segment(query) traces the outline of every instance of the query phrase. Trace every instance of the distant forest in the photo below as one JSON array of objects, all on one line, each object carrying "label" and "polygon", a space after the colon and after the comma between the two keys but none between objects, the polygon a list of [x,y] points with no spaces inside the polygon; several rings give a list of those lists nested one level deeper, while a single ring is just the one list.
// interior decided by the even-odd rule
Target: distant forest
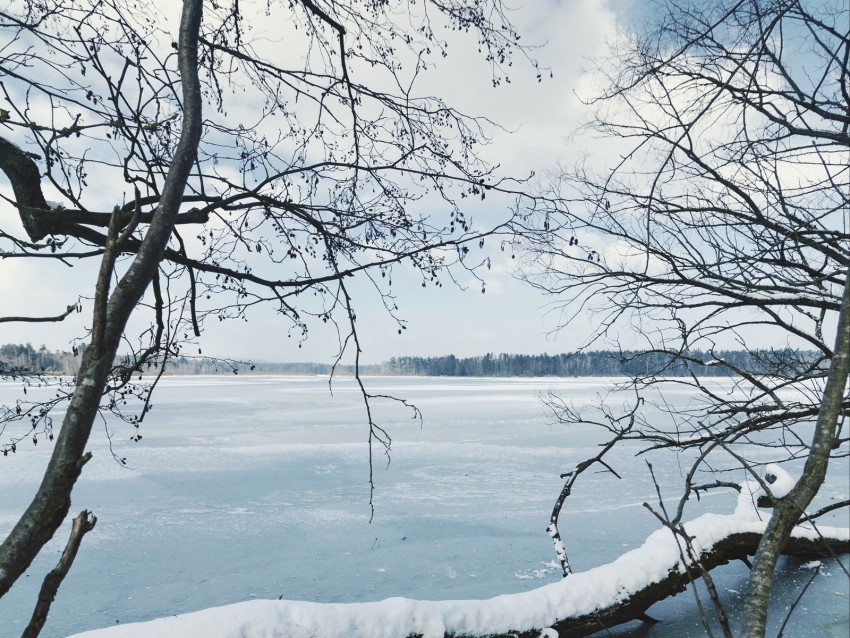
[{"label": "distant forest", "polygon": [[693,372],[701,376],[732,376],[738,370],[756,373],[775,372],[781,369],[798,369],[807,367],[816,361],[816,352],[785,349],[752,351],[737,350],[708,353],[694,350],[683,354],[689,363],[677,360],[667,353],[635,351],[592,351],[549,355],[489,354],[476,357],[458,358],[453,355],[426,358],[418,357],[397,357],[380,365],[380,374],[395,375],[435,376],[513,377],[530,376],[538,377],[627,376],[647,375],[660,372],[664,376],[684,376]]},{"label": "distant forest", "polygon": [[[459,358],[453,355],[434,357],[395,357],[380,364],[361,365],[360,373],[366,375],[476,377],[531,377],[636,376],[660,372],[664,376],[684,376],[693,372],[701,376],[733,376],[736,370],[759,373],[795,370],[809,366],[818,359],[815,352],[786,349],[749,351],[739,350],[721,351],[710,354],[694,350],[685,354],[691,362],[688,366],[665,353],[634,351],[591,351],[550,355],[488,354],[481,356]],[[197,375],[202,374],[243,374],[328,375],[333,367],[325,363],[268,363],[181,356],[168,362],[165,374]],[[0,375],[8,376],[27,371],[66,375],[77,373],[79,357],[85,346],[71,352],[51,352],[43,346],[36,350],[31,344],[8,344],[0,346]],[[343,376],[354,374],[353,365],[338,365],[334,373]],[[158,372],[155,365],[142,371],[147,374]],[[130,363],[118,360],[117,365]]]},{"label": "distant forest", "polygon": [[30,343],[25,344],[7,344],[0,346],[0,374],[11,375],[21,372],[44,372],[53,374],[70,375],[76,374],[79,367],[78,351],[74,352],[50,352],[43,344],[37,351]]}]

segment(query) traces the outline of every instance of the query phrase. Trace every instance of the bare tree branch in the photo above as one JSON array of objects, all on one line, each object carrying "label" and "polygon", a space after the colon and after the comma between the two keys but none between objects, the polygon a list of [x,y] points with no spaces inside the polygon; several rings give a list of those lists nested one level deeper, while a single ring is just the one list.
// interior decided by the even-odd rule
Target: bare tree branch
[{"label": "bare tree branch", "polygon": [[65,311],[59,315],[51,317],[17,317],[13,316],[7,317],[0,317],[0,323],[11,322],[30,322],[34,323],[43,322],[59,322],[63,320],[75,311],[79,311],[79,306],[76,304],[68,305]]},{"label": "bare tree branch", "polygon": [[46,621],[50,607],[55,599],[58,589],[71,567],[78,551],[84,535],[92,530],[98,519],[88,511],[83,511],[73,519],[71,532],[65,548],[57,566],[45,577],[39,594],[38,601],[30,621],[22,634],[22,638],[37,638]]}]

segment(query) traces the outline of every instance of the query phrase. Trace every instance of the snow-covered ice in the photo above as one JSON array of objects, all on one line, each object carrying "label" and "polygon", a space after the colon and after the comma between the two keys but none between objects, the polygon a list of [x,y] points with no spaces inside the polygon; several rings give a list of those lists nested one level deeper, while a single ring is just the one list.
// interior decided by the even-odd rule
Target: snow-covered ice
[{"label": "snow-covered ice", "polygon": [[[596,379],[370,379],[370,390],[412,399],[425,413],[422,427],[398,404],[375,405],[376,417],[393,435],[391,462],[377,455],[374,521],[370,522],[366,436],[362,406],[354,384],[340,379],[331,397],[322,378],[166,378],[142,427],[143,441],[132,444],[127,426],[111,422],[113,452],[127,457],[128,469],[113,461],[102,429],[92,437],[92,458],[75,492],[72,513],[88,508],[98,516],[97,528],[85,538],[79,556],[57,598],[42,637],[54,638],[113,625],[109,636],[131,636],[133,623],[162,617],[159,626],[199,622],[203,629],[165,635],[218,637],[252,628],[255,636],[292,636],[288,627],[271,629],[281,614],[308,626],[317,609],[326,622],[350,623],[355,609],[367,628],[369,622],[436,623],[428,631],[458,623],[507,623],[503,605],[523,606],[528,622],[543,622],[558,606],[592,604],[599,593],[587,585],[577,597],[565,589],[653,537],[657,522],[641,505],[657,498],[643,461],[625,447],[606,458],[627,478],[621,482],[605,474],[583,474],[566,503],[559,527],[575,575],[562,582],[551,539],[545,530],[553,502],[563,484],[558,475],[599,450],[594,431],[551,424],[541,408],[538,394],[554,387],[578,403],[592,400],[607,382]],[[49,449],[23,448],[0,468],[0,533],[14,524],[38,481]],[[20,635],[43,575],[54,566],[68,532],[63,528],[16,587],[0,600],[0,613],[11,635]],[[798,609],[800,623],[789,628],[847,625],[847,582],[823,568],[807,594],[809,612]],[[652,613],[665,621],[655,631],[660,636],[699,635],[692,597],[679,596]],[[682,478],[681,459],[652,459],[666,498],[677,498]],[[734,512],[737,493],[718,489],[692,504],[694,518],[706,512]],[[786,560],[779,606],[794,600],[797,583],[813,572]],[[717,572],[718,588],[743,591],[744,566],[730,565]],[[835,471],[823,500],[847,498],[847,461]],[[633,577],[647,578],[657,567],[628,565]],[[739,513],[748,525],[763,524],[750,508]],[[16,388],[0,384],[0,398]],[[846,524],[837,512],[828,524]],[[728,592],[733,615],[737,593]],[[708,526],[718,530],[728,516]]]},{"label": "snow-covered ice", "polygon": [[[82,633],[74,638],[186,638],[194,635],[212,638],[396,638],[419,634],[426,638],[443,638],[444,634],[473,635],[504,633],[514,630],[544,629],[562,618],[586,614],[625,598],[648,585],[661,580],[673,569],[683,570],[680,543],[670,530],[663,528],[653,533],[642,546],[623,555],[610,563],[527,592],[499,596],[486,600],[421,601],[404,598],[391,598],[374,603],[324,604],[296,601],[249,601],[169,618]],[[740,517],[706,514],[685,525],[686,534],[694,537],[693,544],[696,550],[708,550],[717,542],[735,533],[750,532],[762,533],[767,524]],[[850,530],[820,527],[819,533],[834,538],[850,539]],[[816,530],[798,528],[793,535],[816,539]]]}]

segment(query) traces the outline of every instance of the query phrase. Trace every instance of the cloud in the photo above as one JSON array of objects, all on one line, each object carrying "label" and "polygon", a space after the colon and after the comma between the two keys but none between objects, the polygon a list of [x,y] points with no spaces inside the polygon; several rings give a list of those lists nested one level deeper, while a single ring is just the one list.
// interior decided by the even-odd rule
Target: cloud
[{"label": "cloud", "polygon": [[[607,41],[614,37],[624,4],[589,0],[528,3],[512,12],[525,43],[544,46],[531,52],[543,67],[553,70],[538,82],[535,71],[516,54],[510,82],[493,88],[489,68],[474,39],[450,35],[449,58],[435,60],[434,68],[421,75],[417,94],[438,96],[465,113],[487,117],[506,130],[492,129],[492,144],[480,150],[483,157],[499,167],[500,175],[543,174],[560,159],[575,153],[566,140],[581,122],[584,107],[576,95],[594,82],[591,59],[605,54]],[[484,273],[488,291],[482,296],[478,283],[465,293],[450,286],[423,293],[418,277],[394,273],[395,289],[403,317],[409,321],[409,329],[397,340],[388,338],[398,332],[373,293],[356,300],[368,358],[376,361],[392,354],[499,351],[535,352],[553,348],[540,315],[545,299],[511,279],[510,262],[493,261],[491,270]],[[97,264],[70,267],[41,260],[24,261],[8,259],[0,261],[0,295],[5,299],[23,301],[31,313],[57,314],[79,294],[92,295]],[[249,326],[239,321],[208,326],[203,342],[204,353],[264,355],[268,359],[326,359],[335,338],[318,327],[300,352],[295,338],[286,340],[287,326],[269,312],[251,313]],[[82,336],[92,313],[88,305],[82,315],[74,315],[62,326],[3,325],[0,341],[42,341],[52,348],[63,348],[72,336]],[[256,43],[296,57],[304,53],[291,48],[286,26],[267,18],[255,30]],[[86,195],[105,210],[122,200],[127,191],[102,188],[103,180],[94,172]],[[468,208],[478,221],[504,217],[505,203],[493,204],[489,199]],[[228,117],[249,119],[258,106],[250,90],[234,102]],[[17,216],[8,204],[1,203],[0,220],[3,229],[22,235]],[[158,2],[165,14],[162,28],[173,34],[177,16],[174,3]],[[372,79],[367,68],[357,67],[360,80]],[[169,37],[162,35],[160,45],[170,47]],[[223,166],[229,177],[236,177],[230,166]],[[0,190],[10,195],[4,179]],[[190,243],[194,233],[184,233]]]}]

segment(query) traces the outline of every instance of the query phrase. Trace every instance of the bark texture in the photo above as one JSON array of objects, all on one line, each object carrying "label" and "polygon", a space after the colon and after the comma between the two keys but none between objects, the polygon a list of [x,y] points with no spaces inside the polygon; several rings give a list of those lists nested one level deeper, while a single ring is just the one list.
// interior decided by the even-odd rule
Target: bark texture
[{"label": "bark texture", "polygon": [[50,233],[45,221],[45,217],[48,213],[48,206],[41,190],[39,169],[32,156],[24,151],[14,144],[0,137],[0,171],[4,172],[12,185],[16,204],[24,228],[32,241],[38,241]]}]

